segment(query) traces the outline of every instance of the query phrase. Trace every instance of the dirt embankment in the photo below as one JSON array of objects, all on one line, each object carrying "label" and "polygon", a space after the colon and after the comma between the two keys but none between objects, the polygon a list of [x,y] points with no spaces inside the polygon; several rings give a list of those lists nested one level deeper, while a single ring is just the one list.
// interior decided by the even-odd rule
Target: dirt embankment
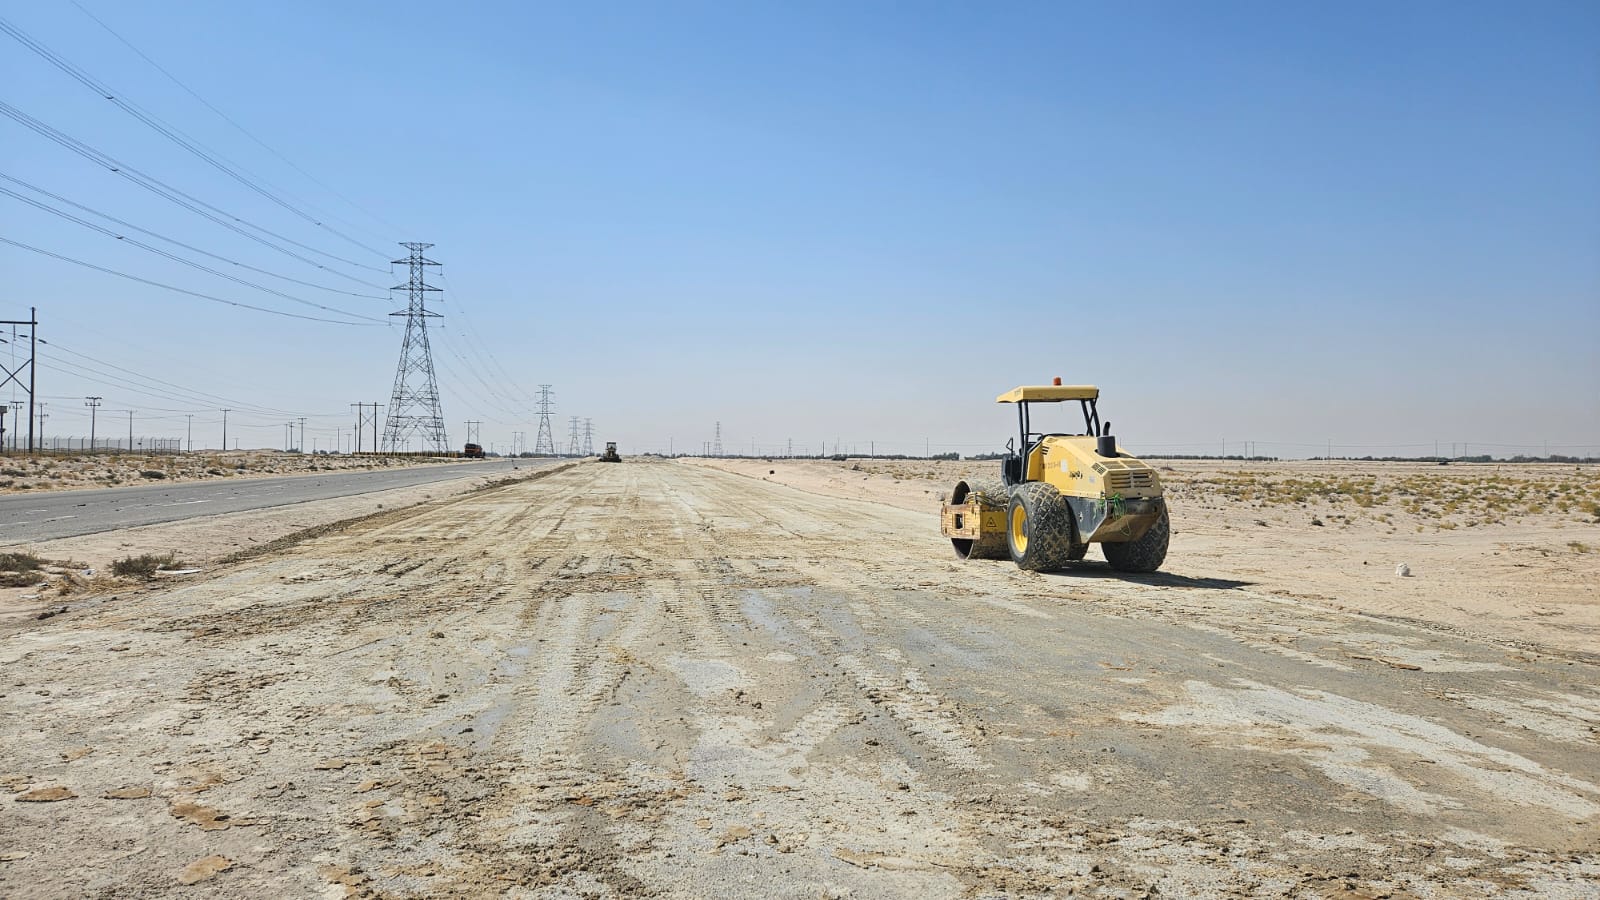
[{"label": "dirt embankment", "polygon": [[[1600,652],[1600,466],[1481,464],[1447,466],[1357,462],[1255,462],[1157,461],[1172,507],[1174,539],[1164,571],[1194,578],[1241,579],[1261,590],[1338,609],[1423,622],[1475,636],[1590,653]],[[939,541],[937,507],[959,478],[997,476],[997,462],[940,462],[855,459],[843,462],[685,459],[685,463],[710,466],[823,495],[873,501],[927,514],[927,540]],[[1411,570],[1408,578],[1394,574],[1400,562]]]}]

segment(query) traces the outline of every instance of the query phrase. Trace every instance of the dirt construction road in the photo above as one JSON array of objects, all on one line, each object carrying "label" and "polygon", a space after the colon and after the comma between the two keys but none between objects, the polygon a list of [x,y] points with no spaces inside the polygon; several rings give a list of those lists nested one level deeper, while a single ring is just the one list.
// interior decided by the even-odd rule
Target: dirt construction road
[{"label": "dirt construction road", "polygon": [[7,896],[210,896],[873,897],[1056,896],[1593,897],[1600,870],[1600,691],[1594,659],[1499,646],[1300,604],[1232,581],[1185,579],[1180,537],[1166,575],[1125,579],[1096,564],[1065,575],[1028,576],[1007,563],[957,564],[929,514],[825,497],[706,467],[635,461],[593,464],[389,515],[199,579],[90,603],[0,632],[0,784],[0,894]]}]

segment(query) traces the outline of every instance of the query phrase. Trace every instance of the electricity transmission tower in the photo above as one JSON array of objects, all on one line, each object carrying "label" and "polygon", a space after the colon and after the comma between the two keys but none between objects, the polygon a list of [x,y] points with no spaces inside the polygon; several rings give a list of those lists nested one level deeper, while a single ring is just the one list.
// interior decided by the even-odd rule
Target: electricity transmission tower
[{"label": "electricity transmission tower", "polygon": [[580,454],[581,446],[579,419],[576,415],[570,418],[570,437],[567,455],[575,457]]},{"label": "electricity transmission tower", "polygon": [[593,456],[593,430],[592,419],[587,418],[584,420],[583,447],[583,456]]},{"label": "electricity transmission tower", "polygon": [[539,422],[534,449],[534,455],[556,456],[556,452],[554,444],[550,418],[552,406],[551,393],[551,385],[544,384],[540,386],[540,398],[538,402],[539,414]]},{"label": "electricity transmission tower", "polygon": [[480,433],[481,421],[467,420],[465,424],[467,430],[466,435],[466,442],[475,444],[480,443],[479,439]]},{"label": "electricity transmission tower", "polygon": [[394,452],[402,449],[414,434],[420,434],[424,451],[443,452],[449,449],[426,328],[426,319],[442,317],[425,309],[426,293],[441,291],[425,283],[425,267],[441,265],[425,258],[422,253],[433,244],[418,242],[402,242],[402,246],[411,251],[408,258],[392,262],[409,266],[409,282],[390,289],[408,291],[408,305],[406,311],[389,314],[406,317],[406,329],[383,437],[383,450]]},{"label": "electricity transmission tower", "polygon": [[715,423],[715,435],[711,455],[715,457],[721,457],[723,454],[720,421]]}]

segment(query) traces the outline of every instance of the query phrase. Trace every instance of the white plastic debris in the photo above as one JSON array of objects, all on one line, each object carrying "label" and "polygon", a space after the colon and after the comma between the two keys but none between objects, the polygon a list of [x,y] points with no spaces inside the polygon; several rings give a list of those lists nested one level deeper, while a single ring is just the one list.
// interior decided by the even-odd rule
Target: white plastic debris
[{"label": "white plastic debris", "polygon": [[1411,574],[1411,568],[1405,563],[1403,562],[1396,565],[1395,572],[1396,576],[1403,577],[1409,577]]}]

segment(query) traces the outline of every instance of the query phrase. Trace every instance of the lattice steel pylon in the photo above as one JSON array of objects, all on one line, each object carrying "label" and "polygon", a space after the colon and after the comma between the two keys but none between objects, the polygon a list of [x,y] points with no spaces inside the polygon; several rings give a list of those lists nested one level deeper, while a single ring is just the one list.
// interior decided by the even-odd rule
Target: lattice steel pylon
[{"label": "lattice steel pylon", "polygon": [[581,443],[579,419],[576,415],[570,418],[570,436],[567,455],[575,457],[580,455],[581,447]]},{"label": "lattice steel pylon", "polygon": [[715,423],[715,436],[712,448],[712,456],[720,458],[723,454],[723,449],[721,435],[720,421]]},{"label": "lattice steel pylon", "polygon": [[540,419],[533,453],[537,455],[556,456],[550,419],[552,406],[551,393],[551,385],[543,383],[540,387],[540,397],[538,404]]},{"label": "lattice steel pylon", "polygon": [[585,457],[594,455],[593,444],[593,427],[591,418],[584,419],[583,450],[583,454]]},{"label": "lattice steel pylon", "polygon": [[446,452],[449,448],[426,328],[427,318],[441,318],[439,314],[427,311],[425,304],[426,293],[441,291],[425,283],[425,268],[441,264],[424,258],[423,252],[433,244],[418,242],[402,242],[410,252],[409,258],[392,261],[396,264],[409,264],[409,282],[390,289],[407,291],[407,310],[389,315],[406,317],[406,329],[384,432],[382,447],[387,453],[408,449],[412,436],[420,434],[423,451]]}]

